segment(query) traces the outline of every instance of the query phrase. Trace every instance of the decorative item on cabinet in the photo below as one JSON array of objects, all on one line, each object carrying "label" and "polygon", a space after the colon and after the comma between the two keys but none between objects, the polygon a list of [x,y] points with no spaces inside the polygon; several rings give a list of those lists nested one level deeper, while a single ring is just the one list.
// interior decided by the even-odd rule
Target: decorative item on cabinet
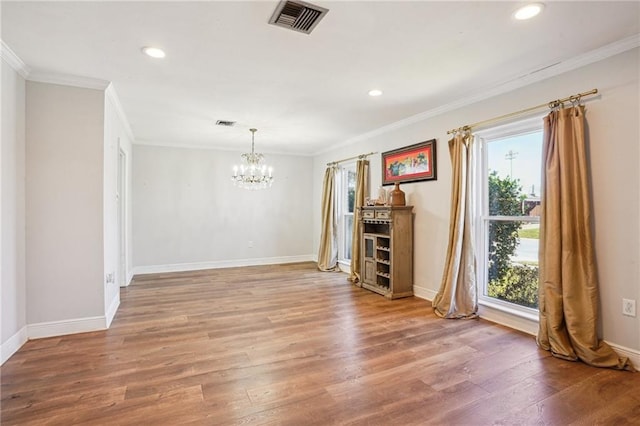
[{"label": "decorative item on cabinet", "polygon": [[378,191],[378,197],[375,201],[375,205],[386,205],[387,203],[387,192],[385,188],[381,186]]},{"label": "decorative item on cabinet", "polygon": [[361,264],[362,278],[360,286],[364,288],[380,294],[390,299],[413,296],[413,206],[374,206],[372,207],[362,207],[360,212],[361,232],[360,236],[362,245]]},{"label": "decorative item on cabinet", "polygon": [[395,181],[394,189],[389,192],[389,196],[388,205],[391,206],[402,206],[406,205],[405,194],[399,187],[399,183]]}]

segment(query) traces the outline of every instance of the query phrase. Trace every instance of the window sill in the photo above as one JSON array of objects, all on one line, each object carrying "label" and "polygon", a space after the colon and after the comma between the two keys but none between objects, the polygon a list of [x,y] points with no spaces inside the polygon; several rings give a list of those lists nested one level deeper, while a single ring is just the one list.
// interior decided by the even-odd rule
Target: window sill
[{"label": "window sill", "polygon": [[539,318],[538,314],[531,309],[520,309],[486,298],[479,298],[478,302],[479,306],[479,316],[485,319],[508,327],[513,328],[532,335],[537,335]]}]

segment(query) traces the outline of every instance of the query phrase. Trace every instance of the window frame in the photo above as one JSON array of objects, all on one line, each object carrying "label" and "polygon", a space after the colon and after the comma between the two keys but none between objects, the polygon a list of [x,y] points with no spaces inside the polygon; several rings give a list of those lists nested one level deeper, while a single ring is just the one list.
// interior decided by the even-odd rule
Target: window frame
[{"label": "window frame", "polygon": [[355,212],[348,212],[348,174],[351,170],[355,175],[357,172],[355,160],[350,162],[341,163],[338,168],[338,182],[336,194],[337,220],[338,262],[346,267],[350,267],[352,259],[344,257],[346,253],[349,253],[351,248],[347,247],[348,233],[352,233],[353,228],[347,231],[348,217],[352,217],[355,221]]},{"label": "window frame", "polygon": [[476,162],[476,191],[475,210],[474,215],[476,244],[475,251],[477,262],[478,304],[490,308],[533,321],[537,323],[539,319],[539,310],[488,296],[488,247],[489,227],[490,221],[503,221],[540,222],[540,217],[520,216],[489,215],[489,202],[488,198],[489,187],[488,182],[489,174],[487,145],[493,141],[539,132],[543,130],[543,115],[537,115],[529,118],[498,126],[487,128],[474,133],[478,146]]}]

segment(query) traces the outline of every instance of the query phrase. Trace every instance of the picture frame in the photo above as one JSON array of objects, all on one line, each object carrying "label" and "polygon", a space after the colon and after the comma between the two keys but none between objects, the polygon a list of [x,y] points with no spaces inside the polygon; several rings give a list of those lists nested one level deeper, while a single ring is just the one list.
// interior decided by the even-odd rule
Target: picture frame
[{"label": "picture frame", "polygon": [[436,139],[432,139],[426,141],[382,153],[382,185],[391,185],[397,183],[406,183],[437,179]]}]

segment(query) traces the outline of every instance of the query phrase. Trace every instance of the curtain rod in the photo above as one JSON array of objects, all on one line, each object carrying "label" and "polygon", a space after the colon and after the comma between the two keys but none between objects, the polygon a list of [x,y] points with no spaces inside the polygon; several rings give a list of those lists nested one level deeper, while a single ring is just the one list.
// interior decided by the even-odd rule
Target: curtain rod
[{"label": "curtain rod", "polygon": [[497,117],[471,124],[447,131],[447,134],[452,134],[460,131],[469,130],[474,127],[499,121],[519,115],[545,107],[553,109],[561,105],[566,102],[579,102],[583,97],[599,93],[597,88],[589,91],[570,96],[562,99],[554,100],[549,102],[525,109]]},{"label": "curtain rod", "polygon": [[339,160],[327,163],[327,166],[337,165],[338,164],[347,161],[355,159],[363,159],[369,156],[378,153],[376,152],[370,152],[366,154],[362,154],[355,156]]}]

